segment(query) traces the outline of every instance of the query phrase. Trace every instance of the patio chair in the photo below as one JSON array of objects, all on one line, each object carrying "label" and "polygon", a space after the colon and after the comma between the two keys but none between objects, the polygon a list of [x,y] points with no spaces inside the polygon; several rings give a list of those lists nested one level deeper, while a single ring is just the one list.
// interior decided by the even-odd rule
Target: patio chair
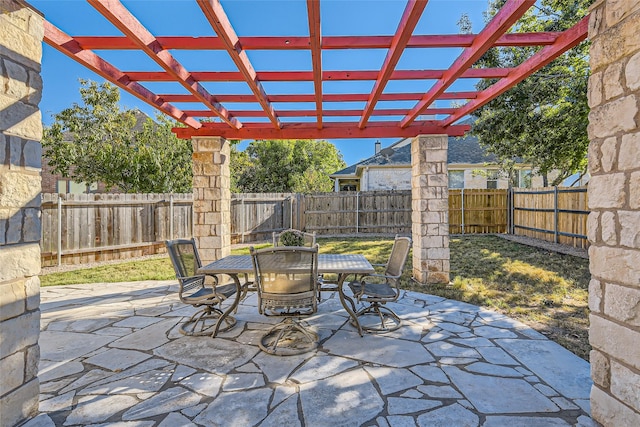
[{"label": "patio chair", "polygon": [[254,269],[255,279],[258,290],[258,306],[260,314],[285,317],[283,321],[270,328],[261,338],[259,345],[262,350],[270,354],[285,356],[299,354],[313,350],[317,347],[318,337],[316,333],[309,330],[301,323],[300,317],[314,314],[317,310],[317,271],[318,245],[311,247],[286,247],[268,248],[257,250],[250,248]]},{"label": "patio chair", "polygon": [[179,284],[179,298],[181,302],[201,308],[180,326],[180,332],[185,335],[193,336],[210,335],[216,332],[216,328],[221,318],[223,323],[219,325],[217,331],[227,331],[236,324],[236,319],[229,315],[225,316],[220,307],[221,303],[236,293],[236,286],[232,284],[219,285],[217,276],[211,276],[214,282],[212,287],[205,286],[205,275],[196,273],[201,266],[201,262],[194,238],[191,239],[179,239],[165,241]]},{"label": "patio chair", "polygon": [[[362,329],[371,332],[388,332],[398,329],[401,324],[401,320],[394,311],[384,305],[388,302],[395,302],[400,295],[399,282],[412,242],[409,237],[400,237],[396,235],[388,262],[384,266],[384,274],[374,274],[363,276],[359,279],[348,284],[357,302],[363,302],[367,304],[357,312]],[[368,322],[363,318],[367,316],[376,316],[378,321]]]},{"label": "patio chair", "polygon": [[[284,234],[292,231],[298,233],[302,238],[301,246],[312,247],[317,244],[316,241],[316,236],[315,232],[309,233],[290,228],[278,233],[273,231],[272,240],[273,247],[278,247],[287,246],[282,243],[281,236]],[[328,280],[322,275],[318,275],[318,301],[321,302],[321,291],[332,291],[337,290],[337,282]]]},{"label": "patio chair", "polygon": [[273,247],[286,246],[281,242],[280,237],[287,232],[295,232],[299,233],[302,237],[302,243],[298,246],[313,247],[316,243],[316,233],[309,233],[297,230],[292,228],[279,232],[272,232],[272,241]]}]

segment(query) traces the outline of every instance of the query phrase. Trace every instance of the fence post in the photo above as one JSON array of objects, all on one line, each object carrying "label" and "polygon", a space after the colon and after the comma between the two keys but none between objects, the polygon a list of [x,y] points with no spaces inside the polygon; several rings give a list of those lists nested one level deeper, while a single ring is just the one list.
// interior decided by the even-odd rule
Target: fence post
[{"label": "fence post", "polygon": [[356,234],[360,233],[359,232],[359,197],[360,193],[359,190],[356,194]]},{"label": "fence post", "polygon": [[57,208],[57,265],[59,266],[61,265],[62,251],[62,198],[58,193]]},{"label": "fence post", "polygon": [[296,193],[296,216],[298,229],[302,230],[306,228],[306,221],[304,209],[305,203],[305,195],[300,193]]},{"label": "fence post", "polygon": [[464,234],[465,234],[465,223],[464,219],[465,213],[464,194],[464,188],[461,188],[461,233]]},{"label": "fence post", "polygon": [[293,200],[294,200],[293,196],[290,195],[288,198],[290,206],[290,227],[288,228],[294,229],[293,212]]},{"label": "fence post", "polygon": [[169,227],[169,233],[170,235],[169,240],[173,240],[174,238],[174,198],[173,194],[170,194],[169,203],[170,204],[169,209],[169,222],[170,220]]},{"label": "fence post", "polygon": [[558,204],[558,185],[554,186],[554,241],[555,243],[559,243],[558,224],[559,217]]},{"label": "fence post", "polygon": [[508,193],[509,213],[509,234],[516,234],[516,206],[514,189],[510,185]]},{"label": "fence post", "polygon": [[240,218],[241,216],[240,227],[241,239],[241,243],[245,244],[245,218],[246,214],[245,209],[244,196],[241,196],[241,211]]}]

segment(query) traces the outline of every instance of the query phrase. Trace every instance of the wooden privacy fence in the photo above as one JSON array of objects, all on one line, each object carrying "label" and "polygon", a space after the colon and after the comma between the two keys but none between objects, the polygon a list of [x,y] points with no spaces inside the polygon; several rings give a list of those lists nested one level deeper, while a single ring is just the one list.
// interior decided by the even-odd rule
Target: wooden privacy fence
[{"label": "wooden privacy fence", "polygon": [[[304,213],[305,229],[325,236],[344,235],[371,234],[391,235],[411,233],[412,218],[411,191],[376,191],[372,192],[347,192],[304,195]],[[507,229],[507,190],[484,190],[449,190],[449,209],[450,233],[504,233]]]},{"label": "wooden privacy fence", "polygon": [[[63,263],[78,264],[101,260],[119,259],[164,251],[164,240],[174,238],[188,238],[192,236],[192,194],[43,194],[41,247],[43,267]],[[231,196],[231,240],[233,244],[269,240],[272,232],[292,227],[327,236],[384,235],[411,234],[411,191],[376,191],[372,192],[347,192],[304,195],[289,193],[239,194]],[[586,188],[547,188],[504,190],[453,189],[449,191],[449,228],[451,234],[506,233],[524,235],[579,247],[587,247],[586,226],[587,209]]]},{"label": "wooden privacy fence", "polygon": [[449,228],[451,234],[468,234],[503,233],[507,232],[507,208],[508,202],[506,190],[498,189],[449,189]]},{"label": "wooden privacy fence", "polygon": [[[164,240],[178,238],[190,238],[192,234],[193,196],[189,194],[43,194],[42,209],[42,234],[41,243],[42,265],[81,264],[97,261],[135,257],[164,251]],[[291,227],[302,228],[301,195],[285,193],[267,193],[263,194],[234,194],[231,201],[231,243],[239,243],[270,239],[272,232]]]},{"label": "wooden privacy fence", "polygon": [[164,247],[164,240],[179,237],[190,237],[192,233],[192,194],[42,194],[42,236],[41,243],[42,265],[47,266],[64,263],[71,264],[81,264],[100,260],[121,259],[155,253]]},{"label": "wooden privacy fence", "polygon": [[272,233],[288,228],[296,228],[300,229],[304,227],[301,218],[301,195],[292,193],[259,193],[255,194],[233,194],[231,204],[231,243],[241,243],[271,239]]},{"label": "wooden privacy fence", "polygon": [[513,189],[511,194],[510,225],[509,233],[527,236],[563,244],[584,248],[588,247],[587,233],[588,201],[586,187],[566,188],[556,187],[528,189]]},{"label": "wooden privacy fence", "polygon": [[367,192],[318,193],[304,196],[304,230],[326,236],[341,235],[353,235],[362,233],[371,234],[406,234],[411,233],[411,191],[375,191]]}]

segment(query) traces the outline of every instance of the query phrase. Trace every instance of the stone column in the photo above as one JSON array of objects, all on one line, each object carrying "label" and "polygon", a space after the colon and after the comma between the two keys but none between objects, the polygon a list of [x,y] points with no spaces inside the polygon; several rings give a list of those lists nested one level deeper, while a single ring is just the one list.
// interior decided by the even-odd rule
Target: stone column
[{"label": "stone column", "polygon": [[2,83],[0,87],[0,207],[0,377],[0,425],[12,426],[35,415],[38,409],[39,383],[37,376],[39,357],[38,339],[40,322],[39,289],[41,222],[40,224],[41,183],[40,176],[42,123],[38,106],[41,96],[42,84],[40,73],[43,33],[43,17],[23,2],[10,0],[0,3],[0,68],[2,72]]},{"label": "stone column", "polygon": [[230,184],[230,145],[226,139],[219,137],[192,137],[193,151],[193,193],[194,197],[193,212],[194,233],[203,265],[229,255],[231,242],[230,235],[231,220],[230,207],[231,203]]},{"label": "stone column", "polygon": [[593,418],[605,426],[640,426],[640,127],[640,34],[638,29],[640,20],[640,2],[627,0],[600,0],[593,5],[589,24],[591,76],[589,80],[588,98],[591,111],[589,117],[589,170],[591,177],[588,187],[589,206],[588,233],[591,244],[589,251],[592,277],[589,290],[590,324],[590,342],[593,348],[590,357],[593,385],[591,393],[591,410]]},{"label": "stone column", "polygon": [[420,135],[413,139],[411,148],[412,176],[412,227],[413,249],[413,278],[421,284],[440,283],[449,283],[450,277],[449,227],[448,208],[448,171],[447,167],[448,135]]}]

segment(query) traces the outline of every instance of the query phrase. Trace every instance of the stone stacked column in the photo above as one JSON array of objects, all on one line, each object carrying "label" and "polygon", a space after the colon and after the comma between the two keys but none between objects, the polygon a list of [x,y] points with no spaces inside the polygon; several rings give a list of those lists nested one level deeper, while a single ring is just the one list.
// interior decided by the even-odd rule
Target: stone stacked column
[{"label": "stone stacked column", "polygon": [[216,137],[193,137],[192,141],[193,149],[193,189],[194,201],[193,208],[194,236],[197,242],[200,256],[204,264],[217,260],[229,254],[231,245],[230,230],[231,218],[230,207],[231,203],[230,182],[230,145],[224,138]]},{"label": "stone stacked column", "polygon": [[588,187],[590,213],[588,223],[590,246],[590,268],[592,275],[589,291],[590,323],[590,341],[593,348],[590,359],[594,384],[591,395],[591,409],[593,418],[606,426],[640,426],[640,126],[640,2],[628,0],[601,0],[592,6],[589,34],[592,43],[590,51],[591,74],[588,94],[591,111],[589,118],[589,170],[591,177]]},{"label": "stone stacked column", "polygon": [[448,170],[447,165],[448,135],[421,135],[413,139],[411,147],[412,169],[412,227],[413,249],[413,278],[421,284],[440,283],[448,283],[450,279],[449,227],[448,220]]},{"label": "stone stacked column", "polygon": [[0,425],[15,425],[37,413],[39,392],[38,372],[39,352],[38,342],[40,321],[39,298],[40,247],[41,229],[40,217],[41,189],[40,173],[42,124],[38,104],[41,98],[42,82],[40,75],[40,63],[42,54],[43,18],[23,2],[9,0],[0,3],[0,69],[2,73],[0,90],[0,207]]}]

